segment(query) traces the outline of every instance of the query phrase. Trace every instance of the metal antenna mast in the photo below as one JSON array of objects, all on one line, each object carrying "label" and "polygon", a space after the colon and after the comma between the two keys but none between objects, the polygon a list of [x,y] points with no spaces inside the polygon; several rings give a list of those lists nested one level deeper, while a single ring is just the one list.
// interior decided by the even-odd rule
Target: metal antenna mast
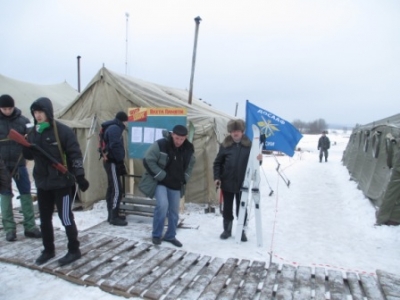
[{"label": "metal antenna mast", "polygon": [[127,75],[128,71],[128,27],[129,13],[127,12],[125,13],[126,19],[126,52],[125,69],[125,75]]}]

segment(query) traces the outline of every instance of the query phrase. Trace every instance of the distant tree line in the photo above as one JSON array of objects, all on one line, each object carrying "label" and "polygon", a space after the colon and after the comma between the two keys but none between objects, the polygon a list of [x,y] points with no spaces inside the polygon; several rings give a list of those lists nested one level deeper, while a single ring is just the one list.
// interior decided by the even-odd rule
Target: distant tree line
[{"label": "distant tree line", "polygon": [[298,119],[297,119],[292,122],[292,125],[296,127],[301,133],[306,134],[319,134],[328,129],[328,125],[324,119],[318,119],[314,121],[310,122],[305,122]]}]

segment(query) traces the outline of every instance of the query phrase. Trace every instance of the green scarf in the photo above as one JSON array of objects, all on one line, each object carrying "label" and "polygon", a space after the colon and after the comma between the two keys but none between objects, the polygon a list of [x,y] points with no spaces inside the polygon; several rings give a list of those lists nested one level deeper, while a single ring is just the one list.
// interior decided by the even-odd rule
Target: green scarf
[{"label": "green scarf", "polygon": [[38,123],[36,126],[36,130],[38,133],[42,133],[45,129],[50,127],[50,123],[48,122],[44,122],[42,123]]}]

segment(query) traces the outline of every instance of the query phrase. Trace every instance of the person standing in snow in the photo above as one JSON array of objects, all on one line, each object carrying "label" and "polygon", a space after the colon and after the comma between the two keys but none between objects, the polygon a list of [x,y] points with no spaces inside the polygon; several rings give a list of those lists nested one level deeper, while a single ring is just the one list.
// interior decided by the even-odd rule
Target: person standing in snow
[{"label": "person standing in snow", "polygon": [[[188,182],[195,162],[194,149],[193,144],[187,140],[188,131],[186,127],[182,125],[176,125],[168,136],[154,142],[147,151],[143,160],[143,164],[146,171],[143,176],[138,188],[148,197],[156,199],[156,206],[154,212],[153,223],[152,240],[153,244],[158,245],[163,241],[169,242],[177,247],[182,247],[182,243],[176,238],[176,230],[179,219],[180,198],[184,196],[186,183]],[[163,238],[162,236],[166,217],[168,217],[168,227]]]},{"label": "person standing in snow", "polygon": [[101,125],[104,131],[104,141],[106,145],[106,157],[103,157],[103,165],[107,175],[108,185],[106,194],[106,198],[108,214],[108,222],[113,225],[120,226],[126,226],[127,222],[124,216],[119,215],[119,208],[123,193],[122,190],[122,185],[120,177],[127,174],[126,168],[124,163],[125,157],[125,150],[123,137],[122,135],[127,125],[128,117],[126,113],[121,111],[116,114],[115,119],[104,122]]},{"label": "person standing in snow", "polygon": [[[21,208],[24,219],[23,223],[24,229],[24,235],[29,238],[41,238],[41,233],[35,222],[33,203],[31,193],[31,184],[26,165],[26,160],[23,158],[21,145],[7,138],[10,128],[23,135],[27,134],[28,130],[27,125],[31,122],[21,114],[21,110],[15,107],[14,99],[9,95],[5,94],[0,97],[0,152],[3,158],[6,167],[11,177],[15,183],[20,195]],[[6,241],[14,241],[17,239],[16,230],[16,223],[14,219],[12,200],[12,181],[10,180],[9,185],[0,189],[1,199],[2,222],[6,235]]]},{"label": "person standing in snow", "polygon": [[[214,161],[213,166],[214,179],[216,186],[220,186],[222,191],[224,201],[223,218],[223,232],[220,236],[221,239],[226,239],[231,236],[233,219],[234,219],[233,210],[233,202],[235,197],[236,207],[236,215],[238,218],[239,212],[239,207],[241,196],[241,189],[244,179],[252,143],[248,137],[244,134],[245,128],[245,122],[239,118],[228,122],[227,127],[228,135],[220,146],[219,151]],[[242,232],[241,241],[247,241],[247,237],[244,229]],[[258,154],[257,159],[261,162],[262,160],[262,154]],[[245,217],[245,223],[247,216],[247,211]]]},{"label": "person standing in snow", "polygon": [[85,178],[82,155],[80,147],[76,137],[72,129],[65,125],[54,120],[53,109],[52,103],[49,98],[42,97],[33,102],[30,108],[34,120],[35,128],[28,133],[27,138],[28,142],[41,148],[70,171],[64,174],[54,167],[48,158],[39,151],[33,147],[23,147],[23,154],[26,159],[34,160],[33,176],[36,184],[41,225],[42,237],[44,249],[39,257],[35,261],[37,265],[41,265],[45,263],[55,256],[54,233],[52,221],[54,207],[56,205],[58,214],[66,233],[68,240],[68,251],[66,255],[58,260],[60,266],[68,264],[80,258],[81,254],[79,247],[78,232],[72,211],[72,199],[73,189],[76,180],[80,190],[84,192],[89,188],[89,183]]},{"label": "person standing in snow", "polygon": [[323,155],[325,158],[325,162],[327,162],[328,156],[328,150],[330,147],[330,141],[328,137],[326,135],[327,131],[323,131],[322,134],[322,135],[319,139],[318,143],[319,157],[319,161],[322,162]]}]

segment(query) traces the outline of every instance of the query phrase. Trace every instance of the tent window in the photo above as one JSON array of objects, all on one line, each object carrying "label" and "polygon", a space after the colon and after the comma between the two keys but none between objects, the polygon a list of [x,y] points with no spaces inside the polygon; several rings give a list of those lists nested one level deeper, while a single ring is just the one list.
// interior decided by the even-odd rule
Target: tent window
[{"label": "tent window", "polygon": [[359,149],[362,143],[363,133],[362,131],[359,135],[358,142],[358,147]]},{"label": "tent window", "polygon": [[380,131],[376,131],[372,136],[372,154],[374,158],[378,158],[379,154],[381,138],[381,133]]}]

